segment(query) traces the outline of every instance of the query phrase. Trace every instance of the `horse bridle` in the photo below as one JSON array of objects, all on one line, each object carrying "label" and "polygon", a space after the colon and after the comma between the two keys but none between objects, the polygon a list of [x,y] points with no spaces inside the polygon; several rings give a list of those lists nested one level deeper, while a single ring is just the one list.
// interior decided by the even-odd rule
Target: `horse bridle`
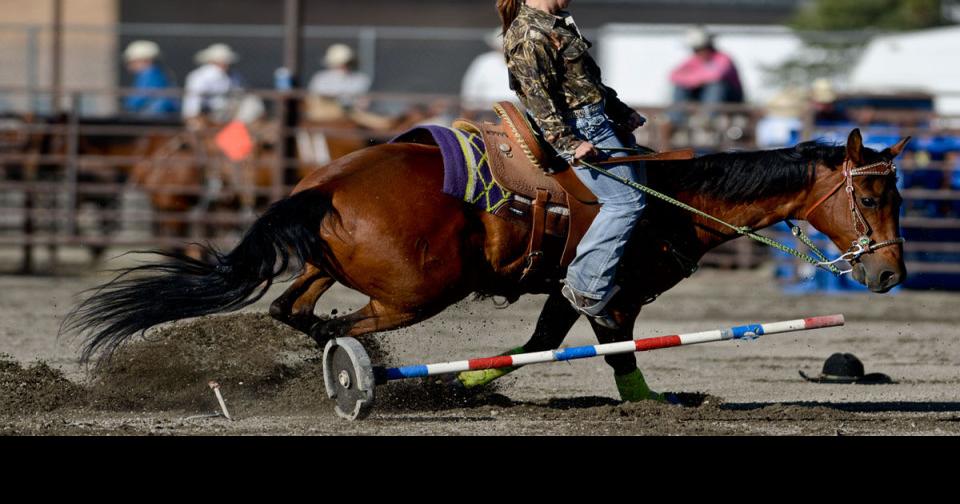
[{"label": "horse bridle", "polygon": [[904,243],[905,239],[900,237],[875,243],[870,236],[872,229],[866,221],[856,201],[853,178],[860,176],[884,176],[896,173],[897,168],[893,161],[882,161],[855,168],[851,160],[845,160],[842,167],[843,179],[804,213],[803,219],[809,222],[809,216],[827,200],[844,187],[847,195],[848,205],[854,224],[854,229],[858,237],[843,255],[832,261],[825,261],[821,264],[833,264],[840,261],[852,262],[858,259],[865,253],[872,253],[878,249],[893,245]]}]

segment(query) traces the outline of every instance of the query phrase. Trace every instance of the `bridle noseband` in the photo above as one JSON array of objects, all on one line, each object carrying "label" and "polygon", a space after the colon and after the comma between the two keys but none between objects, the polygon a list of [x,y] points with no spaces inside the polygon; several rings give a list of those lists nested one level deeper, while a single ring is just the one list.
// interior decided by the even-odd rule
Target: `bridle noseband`
[{"label": "bridle noseband", "polygon": [[[803,219],[809,222],[809,216],[827,200],[844,186],[847,195],[848,205],[853,219],[855,232],[859,236],[847,251],[835,260],[822,262],[822,264],[833,264],[840,261],[853,262],[866,253],[871,253],[883,247],[904,243],[905,239],[900,237],[875,243],[869,236],[872,231],[865,219],[856,201],[853,177],[862,176],[884,176],[896,173],[896,166],[893,161],[882,161],[859,167],[854,167],[852,161],[846,159],[843,164],[843,179],[804,213]],[[848,273],[853,270],[847,270],[842,273]]]}]

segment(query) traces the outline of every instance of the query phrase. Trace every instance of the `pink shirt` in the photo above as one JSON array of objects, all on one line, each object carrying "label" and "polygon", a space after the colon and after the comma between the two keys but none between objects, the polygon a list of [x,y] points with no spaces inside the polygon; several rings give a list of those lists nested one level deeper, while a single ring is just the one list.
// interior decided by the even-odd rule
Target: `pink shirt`
[{"label": "pink shirt", "polygon": [[672,83],[684,88],[697,88],[706,84],[723,80],[737,89],[741,89],[741,83],[734,63],[726,54],[719,52],[714,52],[710,58],[706,60],[696,55],[692,56],[672,72],[670,78]]}]

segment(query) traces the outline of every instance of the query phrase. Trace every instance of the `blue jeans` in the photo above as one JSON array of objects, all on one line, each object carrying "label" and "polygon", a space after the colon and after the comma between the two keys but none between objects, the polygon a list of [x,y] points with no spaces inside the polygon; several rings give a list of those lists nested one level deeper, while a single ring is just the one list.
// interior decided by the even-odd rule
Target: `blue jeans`
[{"label": "blue jeans", "polygon": [[[596,218],[577,247],[577,256],[567,269],[566,284],[579,294],[588,298],[605,302],[615,293],[613,289],[616,272],[626,244],[645,207],[645,198],[642,192],[586,167],[574,166],[575,174],[597,197],[602,206]],[[613,124],[603,111],[603,102],[578,110],[578,117],[567,121],[577,136],[590,142],[599,149],[624,147],[616,134]],[[646,184],[646,173],[642,164],[602,165],[608,171],[641,184]],[[602,157],[621,157],[629,154],[623,152],[602,153]],[[563,155],[567,161],[572,163],[572,156]]]}]

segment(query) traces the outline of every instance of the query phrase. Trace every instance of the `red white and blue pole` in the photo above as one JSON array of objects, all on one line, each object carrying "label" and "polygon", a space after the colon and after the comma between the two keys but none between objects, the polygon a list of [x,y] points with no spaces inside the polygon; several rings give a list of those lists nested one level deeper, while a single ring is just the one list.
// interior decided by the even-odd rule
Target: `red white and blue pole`
[{"label": "red white and blue pole", "polygon": [[380,368],[375,371],[378,382],[455,373],[466,371],[513,367],[539,363],[563,361],[615,354],[629,353],[725,340],[755,339],[763,335],[803,331],[844,325],[844,315],[837,314],[785,321],[737,326],[726,329],[675,335],[653,337],[621,342],[568,348],[559,350],[525,353],[422,365],[415,365],[391,368]]}]

